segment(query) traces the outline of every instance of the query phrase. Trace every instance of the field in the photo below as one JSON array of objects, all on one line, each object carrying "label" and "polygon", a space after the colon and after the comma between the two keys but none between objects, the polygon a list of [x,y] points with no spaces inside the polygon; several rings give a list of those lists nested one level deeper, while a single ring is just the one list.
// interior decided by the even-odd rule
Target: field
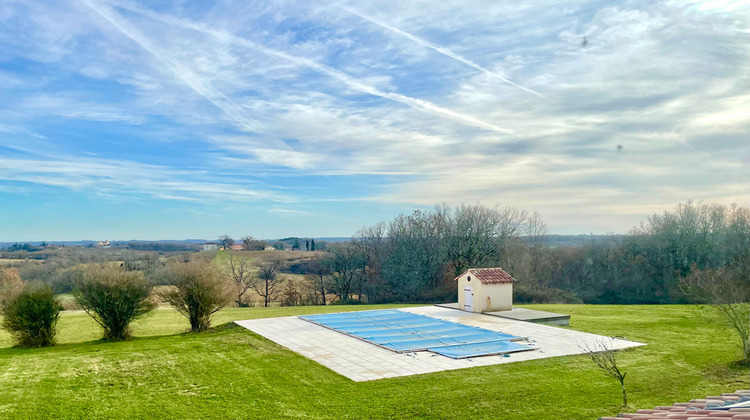
[{"label": "field", "polygon": [[22,263],[29,261],[26,259],[18,259],[0,258],[0,267],[10,265]]},{"label": "field", "polygon": [[[239,257],[247,258],[254,262],[257,262],[264,259],[275,258],[290,262],[298,262],[302,260],[319,258],[323,255],[323,251],[306,251],[277,250],[273,251],[232,251],[233,254]],[[214,262],[226,263],[230,253],[227,251],[217,251]]]},{"label": "field", "polygon": [[[273,258],[282,260],[289,265],[298,264],[303,261],[322,257],[322,252],[316,251],[299,251],[278,250],[274,251],[232,251],[232,255],[238,258],[244,258],[250,261],[253,266],[253,275],[257,277],[257,265],[262,263],[263,260],[267,260]],[[285,272],[278,272],[277,277],[280,281],[278,288],[279,292],[279,296],[283,297],[281,292],[285,287],[289,281],[293,281],[298,292],[303,293],[307,292],[306,284],[309,284],[309,279],[304,275]],[[230,272],[229,263],[229,259],[230,253],[226,251],[218,251],[212,262],[226,273]],[[242,299],[252,306],[263,306],[263,297],[258,294],[253,288],[250,288]],[[274,302],[270,305],[278,305],[278,302]]]},{"label": "field", "polygon": [[[399,305],[361,306],[230,308],[216,314],[214,331],[202,334],[183,333],[187,322],[172,310],[164,307],[134,325],[135,340],[118,343],[98,343],[98,327],[80,311],[66,311],[60,322],[59,346],[45,349],[12,349],[8,335],[0,332],[0,417],[5,418],[385,418],[562,418],[595,418],[620,412],[620,384],[604,376],[582,355],[359,383],[355,383],[311,361],[228,322],[232,320],[391,307]],[[691,306],[636,306],[528,305],[532,308],[572,314],[571,328],[606,335],[620,335],[650,344],[621,354],[621,364],[627,372],[631,408],[647,408],[748,387],[747,369],[729,365],[739,355],[730,331],[703,324]]]}]

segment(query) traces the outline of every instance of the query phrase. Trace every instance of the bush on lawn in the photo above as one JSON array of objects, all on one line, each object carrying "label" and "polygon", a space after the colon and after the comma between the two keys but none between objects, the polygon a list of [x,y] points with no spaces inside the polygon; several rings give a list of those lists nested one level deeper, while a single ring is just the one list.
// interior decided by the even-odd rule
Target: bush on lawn
[{"label": "bush on lawn", "polygon": [[148,283],[141,272],[133,271],[128,271],[120,267],[102,265],[87,268],[82,279],[79,280],[73,293],[76,300],[83,310],[93,318],[104,329],[104,339],[115,341],[124,340],[130,338],[130,323],[156,308],[156,304],[151,297],[152,286]]},{"label": "bush on lawn", "polygon": [[29,287],[17,294],[13,299],[6,303],[3,309],[4,318],[3,325],[11,334],[18,345],[28,347],[43,347],[53,345],[56,332],[56,325],[63,308],[50,287],[45,285]]},{"label": "bush on lawn", "polygon": [[160,294],[162,298],[188,319],[193,332],[199,332],[207,330],[210,326],[211,316],[232,301],[232,291],[225,277],[213,264],[201,262],[189,262],[187,263],[177,263],[168,267],[167,272],[172,286],[163,290]]}]

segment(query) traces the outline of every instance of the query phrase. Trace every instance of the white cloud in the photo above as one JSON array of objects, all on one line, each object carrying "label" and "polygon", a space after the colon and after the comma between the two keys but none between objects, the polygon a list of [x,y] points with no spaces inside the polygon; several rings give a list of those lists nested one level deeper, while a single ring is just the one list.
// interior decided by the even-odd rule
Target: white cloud
[{"label": "white cloud", "polygon": [[38,160],[0,157],[0,181],[10,181],[16,183],[37,184],[53,187],[61,187],[78,191],[95,193],[104,196],[137,199],[140,195],[172,200],[186,200],[207,203],[223,200],[246,202],[258,201],[295,202],[295,198],[279,193],[261,189],[252,189],[234,184],[212,176],[203,171],[177,170],[159,166],[142,164],[134,162],[92,158],[72,157],[56,160]]},{"label": "white cloud", "polygon": [[[27,157],[3,156],[2,180],[37,183],[113,195],[137,193],[172,200],[204,202],[225,194],[232,200],[370,200],[392,205],[430,205],[441,201],[501,203],[541,211],[552,227],[596,225],[597,229],[626,230],[641,214],[691,198],[726,202],[745,199],[750,188],[750,96],[750,6],[742,2],[695,3],[638,1],[603,6],[594,2],[412,2],[373,3],[353,0],[342,4],[362,17],[355,16],[332,3],[288,1],[156,8],[148,3],[87,1],[46,8],[43,2],[11,3],[1,15],[0,57],[24,57],[51,71],[26,74],[27,69],[3,70],[0,103],[0,132],[6,147]],[[133,151],[144,162],[160,161],[158,143],[183,142],[191,170],[182,171],[177,158],[155,165],[129,162],[96,148],[99,159],[79,159],[94,147],[67,145],[65,136],[56,135],[65,124],[49,117],[137,125]],[[289,190],[288,176],[335,177],[325,188]],[[339,193],[347,178],[373,175],[367,188]],[[500,82],[497,78],[541,94],[542,98]],[[34,133],[40,133],[31,148],[22,143]],[[23,27],[18,20],[27,13],[34,17]]]},{"label": "white cloud", "polygon": [[73,119],[79,119],[93,121],[103,121],[122,122],[130,124],[141,124],[145,118],[133,114],[127,111],[120,106],[77,100],[74,95],[58,94],[45,94],[31,96],[26,98],[20,103],[18,108],[20,111],[29,113],[35,116],[56,116]]}]

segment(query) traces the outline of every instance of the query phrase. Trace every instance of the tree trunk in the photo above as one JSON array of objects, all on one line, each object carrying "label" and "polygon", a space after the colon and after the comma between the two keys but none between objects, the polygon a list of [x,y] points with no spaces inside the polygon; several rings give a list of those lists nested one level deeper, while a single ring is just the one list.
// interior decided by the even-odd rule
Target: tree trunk
[{"label": "tree trunk", "polygon": [[323,276],[320,276],[320,290],[322,299],[322,303],[325,307],[326,304],[326,300],[325,289],[324,283]]},{"label": "tree trunk", "polygon": [[628,405],[626,390],[624,383],[624,379],[622,380],[620,380],[622,389],[623,403],[623,407],[627,407]]}]

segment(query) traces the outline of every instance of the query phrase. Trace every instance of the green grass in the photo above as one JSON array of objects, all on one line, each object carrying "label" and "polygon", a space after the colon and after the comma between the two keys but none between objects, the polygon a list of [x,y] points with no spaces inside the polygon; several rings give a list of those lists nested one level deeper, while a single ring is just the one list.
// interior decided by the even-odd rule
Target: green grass
[{"label": "green grass", "polygon": [[[257,335],[227,322],[234,320],[373,308],[373,306],[328,307],[230,308],[216,314],[214,331],[202,334],[183,333],[188,323],[171,309],[160,309],[134,326],[135,340],[118,343],[98,343],[98,327],[80,311],[66,312],[60,322],[59,345],[45,349],[13,349],[7,335],[0,333],[0,380],[0,418],[443,418],[564,419],[595,418],[620,412],[620,384],[597,371],[585,356],[571,356],[368,382],[355,383],[314,362],[285,349]],[[631,409],[652,407],[747,387],[747,369],[729,367],[739,354],[730,331],[702,324],[690,306],[631,306],[531,305],[527,307],[572,314],[571,328],[606,335],[621,335],[650,345],[622,353],[621,363],[627,371]]]}]

